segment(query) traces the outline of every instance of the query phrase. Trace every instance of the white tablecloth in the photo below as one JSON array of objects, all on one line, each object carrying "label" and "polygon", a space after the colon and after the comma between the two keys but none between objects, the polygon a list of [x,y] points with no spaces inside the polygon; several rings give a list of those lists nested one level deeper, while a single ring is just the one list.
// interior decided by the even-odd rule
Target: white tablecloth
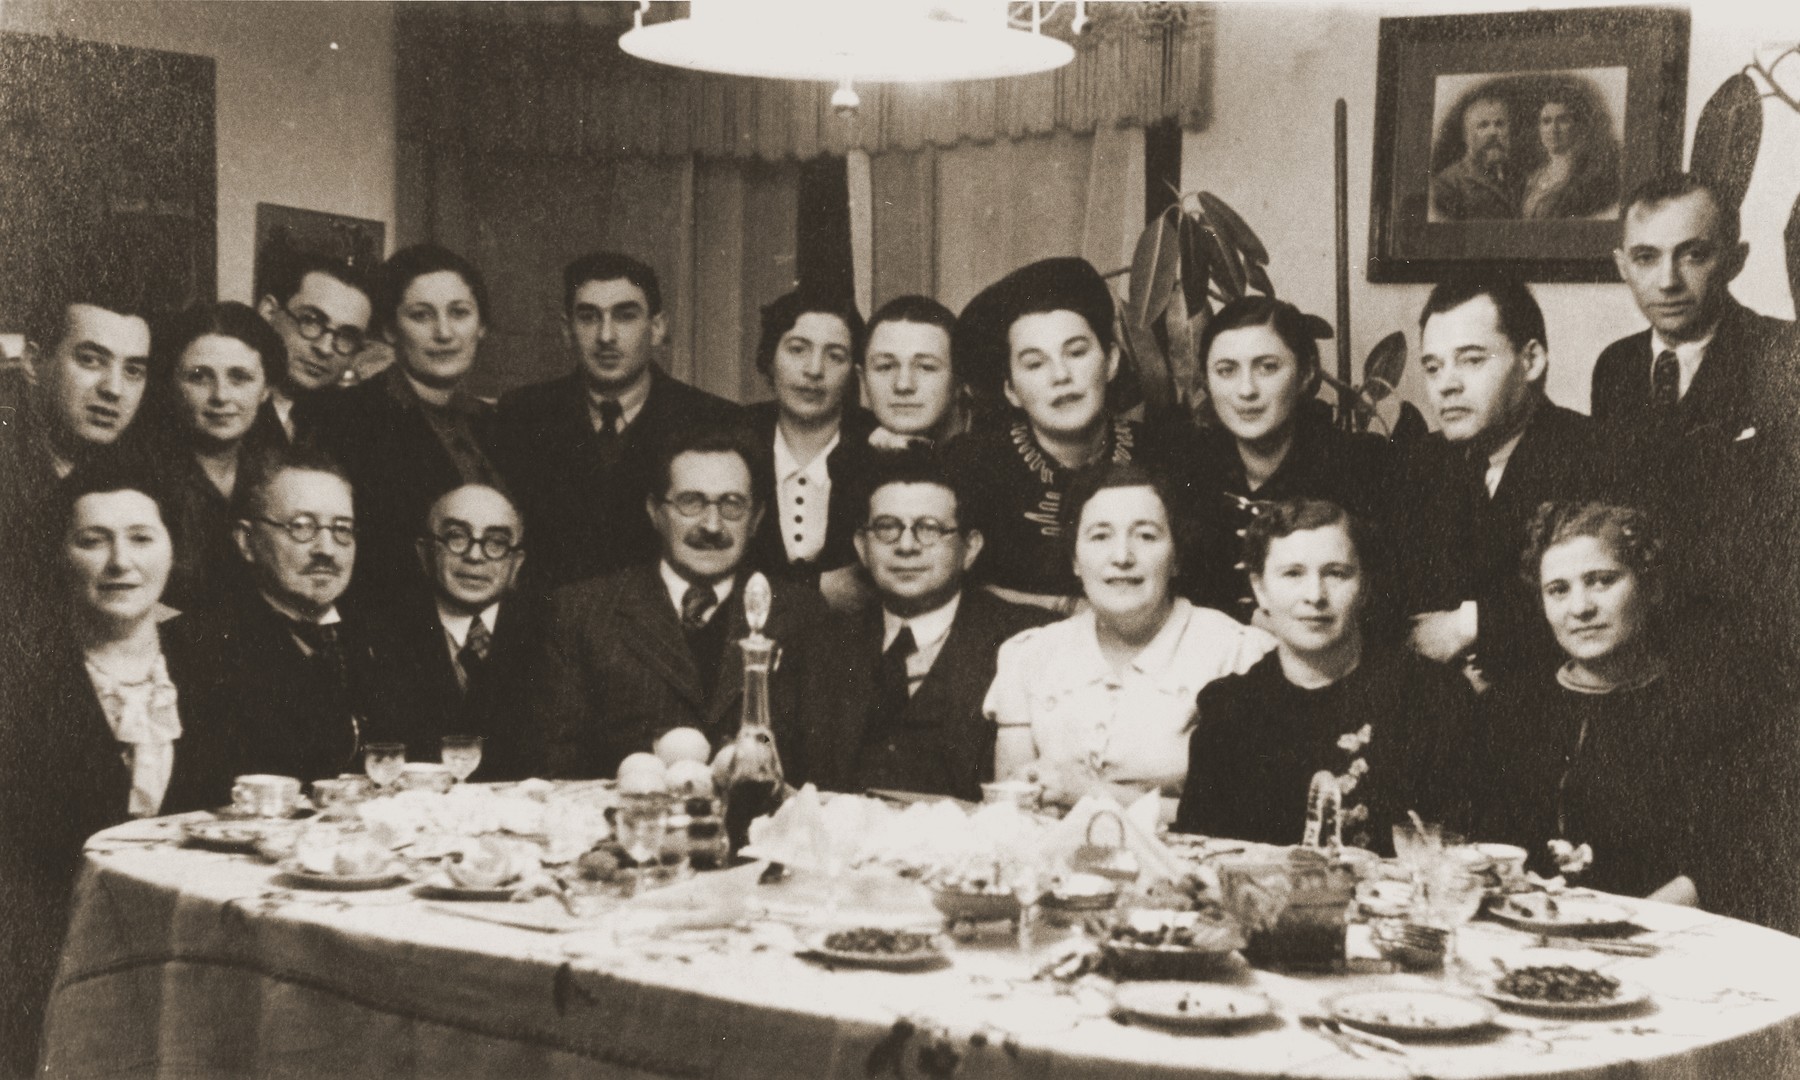
[{"label": "white tablecloth", "polygon": [[[778,917],[810,905],[803,886],[743,890],[778,916],[734,929],[646,937],[647,905],[680,905],[685,893],[727,890],[733,879],[716,875],[654,894],[577,933],[546,933],[491,924],[439,911],[400,888],[354,894],[288,890],[256,859],[173,847],[173,823],[138,823],[98,835],[91,843],[46,1030],[46,1066],[59,1077],[868,1077],[873,1052],[905,1017],[922,1031],[905,1042],[907,1076],[923,1076],[915,1055],[929,1032],[942,1031],[961,1055],[957,1077],[1285,1076],[1290,1077],[1756,1077],[1800,1075],[1800,939],[1686,909],[1636,902],[1635,919],[1664,951],[1651,960],[1568,953],[1650,989],[1655,1005],[1639,1013],[1580,1022],[1503,1014],[1493,1037],[1460,1044],[1415,1044],[1402,1056],[1355,1050],[1299,1025],[1326,997],[1364,986],[1445,986],[1444,978],[1398,975],[1295,977],[1255,971],[1242,977],[1275,1001],[1281,1023],[1241,1035],[1195,1036],[1114,1022],[1100,993],[1025,980],[1021,958],[1004,942],[961,947],[945,970],[908,974],[832,969],[794,956],[795,930]],[[1466,954],[1515,954],[1532,943],[1526,934],[1481,922],[1465,931]]]}]

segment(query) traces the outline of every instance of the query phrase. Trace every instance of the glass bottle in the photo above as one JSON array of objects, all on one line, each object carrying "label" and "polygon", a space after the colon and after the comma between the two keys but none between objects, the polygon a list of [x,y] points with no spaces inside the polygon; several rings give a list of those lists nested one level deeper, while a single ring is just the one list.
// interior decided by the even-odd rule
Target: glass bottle
[{"label": "glass bottle", "polygon": [[748,843],[749,824],[757,817],[773,814],[785,798],[786,785],[771,723],[768,680],[778,644],[762,634],[773,598],[766,578],[760,573],[752,576],[744,585],[744,610],[751,634],[739,642],[744,654],[742,713],[739,730],[713,779],[724,803],[724,820],[730,851],[734,856]]}]

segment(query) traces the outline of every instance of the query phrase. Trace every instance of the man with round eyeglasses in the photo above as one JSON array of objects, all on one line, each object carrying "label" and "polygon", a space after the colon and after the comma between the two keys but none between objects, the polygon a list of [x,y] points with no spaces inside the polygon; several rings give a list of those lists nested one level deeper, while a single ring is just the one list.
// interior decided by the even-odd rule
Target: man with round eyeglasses
[{"label": "man with round eyeglasses", "polygon": [[837,648],[830,707],[820,710],[801,750],[813,781],[833,790],[897,789],[980,800],[980,784],[992,778],[994,728],[982,718],[982,700],[995,675],[995,658],[1001,643],[1023,630],[1049,622],[1055,616],[1044,608],[1009,603],[982,589],[964,590],[964,578],[983,548],[983,535],[963,520],[964,498],[933,450],[913,449],[876,455],[863,504],[866,514],[854,538],[856,552],[874,585],[879,603],[861,612],[840,617],[830,638]]},{"label": "man with round eyeglasses", "polygon": [[[652,472],[644,507],[658,538],[659,556],[604,576],[563,586],[554,593],[541,662],[532,678],[533,714],[545,733],[548,775],[563,778],[611,777],[626,754],[649,750],[657,737],[675,727],[697,727],[718,748],[736,732],[742,692],[742,656],[733,644],[748,635],[742,597],[748,544],[771,501],[767,471],[754,469],[755,452],[738,431],[700,428],[680,434],[665,445]],[[824,705],[816,680],[822,678],[824,603],[816,591],[777,577],[764,634],[780,644],[780,660],[769,681],[770,709],[787,778],[804,783],[804,763],[789,751],[805,722],[801,711]]]},{"label": "man with round eyeglasses", "polygon": [[362,276],[339,261],[321,256],[286,251],[266,254],[257,277],[258,312],[280,336],[286,348],[286,361],[274,380],[271,396],[258,418],[264,439],[279,432],[280,441],[290,445],[307,439],[303,409],[297,419],[295,404],[338,387],[348,366],[363,350],[372,310],[369,289]]}]

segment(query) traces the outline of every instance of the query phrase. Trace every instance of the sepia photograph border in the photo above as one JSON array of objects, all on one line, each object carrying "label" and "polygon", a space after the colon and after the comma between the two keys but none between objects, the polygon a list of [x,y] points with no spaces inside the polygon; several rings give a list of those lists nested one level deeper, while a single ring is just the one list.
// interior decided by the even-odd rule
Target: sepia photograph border
[{"label": "sepia photograph border", "polygon": [[1615,282],[1616,219],[1431,221],[1428,213],[1437,79],[1444,75],[1484,73],[1496,76],[1613,67],[1628,69],[1620,165],[1622,188],[1661,169],[1680,168],[1685,121],[1690,22],[1687,10],[1633,7],[1392,18],[1381,19],[1372,172],[1368,281],[1375,283],[1432,282],[1462,271],[1501,269],[1533,282]]}]

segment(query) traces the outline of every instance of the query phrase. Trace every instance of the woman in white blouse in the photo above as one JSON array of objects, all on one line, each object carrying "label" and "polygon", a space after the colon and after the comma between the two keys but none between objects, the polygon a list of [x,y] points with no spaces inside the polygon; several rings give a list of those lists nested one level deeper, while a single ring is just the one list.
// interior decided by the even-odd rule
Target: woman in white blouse
[{"label": "woman in white blouse", "polygon": [[1275,645],[1271,636],[1215,610],[1197,607],[1171,592],[1178,571],[1176,526],[1164,488],[1140,466],[1108,465],[1082,476],[1071,489],[1062,524],[1088,607],[1066,620],[1022,633],[1002,645],[984,711],[997,725],[994,774],[1001,777],[1025,776],[1043,785],[1045,802],[1067,806],[1092,793],[1128,801],[1153,790],[1163,794],[1169,814],[1184,782],[1197,691],[1216,678],[1245,671]]}]

